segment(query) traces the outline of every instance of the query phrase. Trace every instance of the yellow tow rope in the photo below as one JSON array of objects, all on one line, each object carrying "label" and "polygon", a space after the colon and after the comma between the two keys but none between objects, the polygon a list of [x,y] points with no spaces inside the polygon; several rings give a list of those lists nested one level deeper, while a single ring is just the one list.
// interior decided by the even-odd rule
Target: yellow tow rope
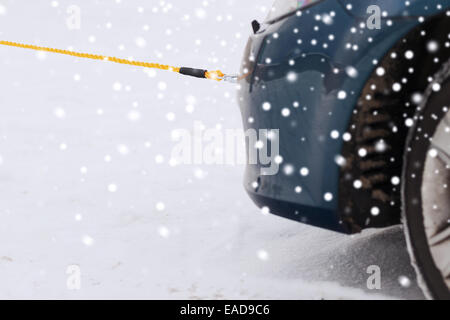
[{"label": "yellow tow rope", "polygon": [[129,59],[125,59],[109,56],[77,52],[73,51],[27,44],[13,42],[0,40],[0,45],[23,48],[32,50],[49,52],[73,56],[83,58],[106,61],[122,64],[170,71],[200,78],[205,78],[218,81],[227,80],[231,80],[235,78],[234,76],[225,76],[220,70],[212,71],[182,67],[176,67],[155,63],[136,61]]}]

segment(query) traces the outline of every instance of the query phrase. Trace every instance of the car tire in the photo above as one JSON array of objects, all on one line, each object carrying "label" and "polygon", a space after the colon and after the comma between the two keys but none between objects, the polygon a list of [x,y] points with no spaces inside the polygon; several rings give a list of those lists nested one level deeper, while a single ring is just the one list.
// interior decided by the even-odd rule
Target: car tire
[{"label": "car tire", "polygon": [[428,298],[437,299],[450,299],[450,110],[450,59],[434,77],[428,88],[424,93],[413,120],[414,124],[411,128],[408,136],[403,160],[404,164],[402,178],[402,213],[404,228],[410,255],[418,277],[419,284]]}]

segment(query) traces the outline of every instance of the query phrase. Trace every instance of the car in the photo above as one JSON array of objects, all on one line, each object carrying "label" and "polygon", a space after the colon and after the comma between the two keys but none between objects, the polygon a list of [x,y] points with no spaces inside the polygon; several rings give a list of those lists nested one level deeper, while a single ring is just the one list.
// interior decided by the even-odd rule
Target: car
[{"label": "car", "polygon": [[276,134],[268,139],[265,146],[269,151],[276,140],[280,170],[273,174],[264,173],[265,164],[259,162],[247,164],[244,181],[246,191],[258,206],[276,215],[336,232],[353,234],[369,228],[381,228],[403,224],[412,262],[417,272],[419,283],[428,298],[450,299],[450,7],[450,0],[411,0],[405,1],[371,0],[277,0],[265,21],[252,23],[253,31],[246,46],[238,84],[238,97],[245,130],[272,129]]}]

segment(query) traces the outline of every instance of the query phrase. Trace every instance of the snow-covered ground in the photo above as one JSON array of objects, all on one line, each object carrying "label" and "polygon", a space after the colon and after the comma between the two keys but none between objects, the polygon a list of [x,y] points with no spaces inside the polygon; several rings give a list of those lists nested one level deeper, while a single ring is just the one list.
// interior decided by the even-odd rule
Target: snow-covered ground
[{"label": "snow-covered ground", "polygon": [[[201,121],[206,128],[240,129],[241,122],[233,85],[182,77],[176,74],[50,54],[43,54],[16,48],[0,47],[0,286],[0,298],[189,298],[263,298],[312,299],[359,298],[422,298],[406,253],[401,228],[366,232],[360,236],[349,237],[305,226],[270,215],[264,215],[249,200],[242,187],[243,165],[170,165],[174,129],[192,129],[195,121]],[[180,1],[81,1],[81,29],[71,30],[65,25],[71,1],[0,1],[0,39],[45,45],[170,64],[223,70],[232,73],[237,71],[252,19],[265,17],[272,0]],[[368,290],[366,268],[377,264],[381,270],[381,290]],[[68,290],[66,271],[70,265],[79,266],[81,273],[81,290]],[[410,286],[401,286],[398,280],[403,275],[412,280]]]}]

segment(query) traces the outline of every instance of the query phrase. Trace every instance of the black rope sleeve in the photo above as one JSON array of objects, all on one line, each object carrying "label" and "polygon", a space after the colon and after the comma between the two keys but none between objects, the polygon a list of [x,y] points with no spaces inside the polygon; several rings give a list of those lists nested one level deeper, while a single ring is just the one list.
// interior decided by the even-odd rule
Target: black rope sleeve
[{"label": "black rope sleeve", "polygon": [[183,67],[181,67],[179,71],[180,74],[191,76],[199,78],[206,78],[204,74],[208,71],[207,70],[191,68]]}]

